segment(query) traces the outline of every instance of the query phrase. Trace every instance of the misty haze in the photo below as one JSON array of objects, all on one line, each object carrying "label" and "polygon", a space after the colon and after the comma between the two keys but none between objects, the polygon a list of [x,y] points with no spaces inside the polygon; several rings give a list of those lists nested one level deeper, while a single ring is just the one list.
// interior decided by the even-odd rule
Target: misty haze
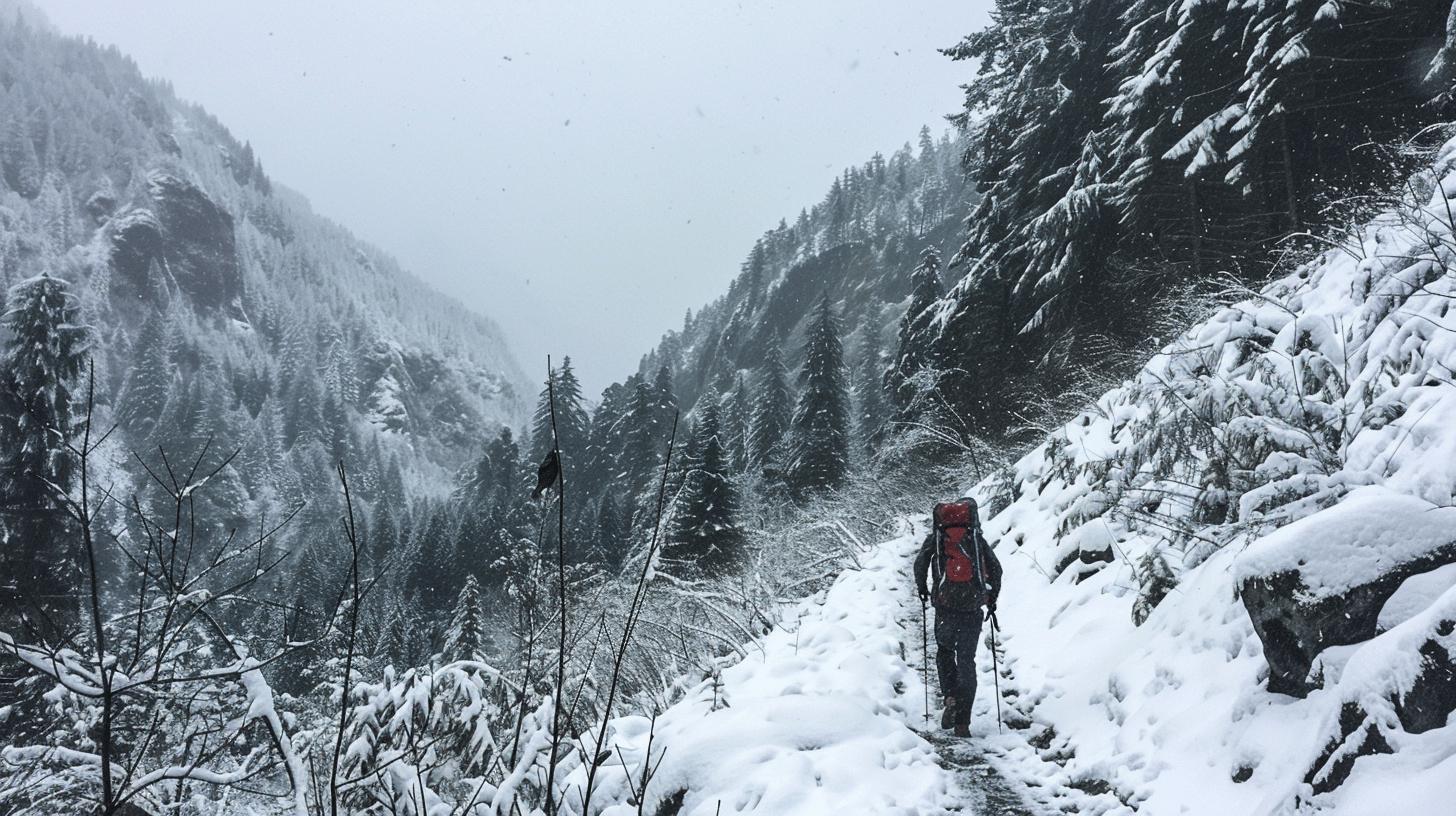
[{"label": "misty haze", "polygon": [[904,5],[848,1],[696,3],[0,0],[0,814],[130,816],[656,816],[926,814],[1153,816],[1446,814],[1456,778],[1456,8],[1451,1],[979,0]]}]

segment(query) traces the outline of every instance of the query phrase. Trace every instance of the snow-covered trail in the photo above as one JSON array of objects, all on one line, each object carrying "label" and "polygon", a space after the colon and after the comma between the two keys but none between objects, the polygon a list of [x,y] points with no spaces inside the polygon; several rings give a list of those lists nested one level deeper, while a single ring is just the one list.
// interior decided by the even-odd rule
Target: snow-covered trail
[{"label": "snow-covered trail", "polygon": [[[1028,813],[1011,786],[982,753],[983,734],[996,735],[989,666],[978,702],[977,735],[970,740],[949,740],[927,728],[918,603],[910,574],[918,539],[914,525],[905,520],[900,536],[864,550],[856,567],[844,571],[828,589],[785,609],[778,628],[746,648],[748,658],[725,661],[655,720],[630,715],[614,719],[609,733],[610,755],[602,765],[598,801],[614,801],[601,812],[605,816],[624,816],[640,812],[626,778],[640,779],[650,735],[654,771],[641,812],[685,816],[749,813],[840,816],[847,813],[916,816],[947,813],[1000,815]],[[568,788],[583,782],[580,771],[564,780]],[[939,725],[932,678],[932,726]]]},{"label": "snow-covered trail", "polygon": [[[993,677],[994,665],[987,645],[983,644],[977,656],[978,687],[973,709],[971,739],[958,738],[939,728],[940,709],[933,661],[934,645],[928,642],[929,654],[923,652],[920,631],[922,611],[913,595],[913,558],[906,558],[903,566],[905,591],[899,612],[901,625],[915,634],[913,648],[924,682],[931,692],[929,718],[923,716],[914,726],[936,749],[942,767],[953,775],[960,802],[952,811],[996,816],[1032,816],[1036,813],[1021,792],[1025,786],[1011,782],[1000,768],[1006,759],[995,745],[1006,742],[1004,733],[998,733],[995,695],[997,686]],[[927,635],[933,631],[934,619],[932,610],[925,621]],[[917,527],[911,539],[918,542],[924,527]]]}]

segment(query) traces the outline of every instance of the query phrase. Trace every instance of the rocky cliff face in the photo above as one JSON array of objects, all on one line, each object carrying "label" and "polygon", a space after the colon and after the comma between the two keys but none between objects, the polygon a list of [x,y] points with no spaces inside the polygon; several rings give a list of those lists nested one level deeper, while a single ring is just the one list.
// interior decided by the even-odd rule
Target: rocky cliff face
[{"label": "rocky cliff face", "polygon": [[242,322],[248,322],[242,308],[243,283],[240,271],[232,217],[196,185],[162,170],[148,175],[146,194],[110,219],[110,258],[116,275],[113,280],[117,297],[146,297],[148,293],[174,288],[183,294],[196,309],[214,312]]}]

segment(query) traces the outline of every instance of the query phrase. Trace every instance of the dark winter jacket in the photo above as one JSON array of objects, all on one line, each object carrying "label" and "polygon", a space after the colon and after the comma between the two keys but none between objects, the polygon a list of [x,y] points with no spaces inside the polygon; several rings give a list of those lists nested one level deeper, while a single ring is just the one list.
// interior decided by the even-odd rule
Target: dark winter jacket
[{"label": "dark winter jacket", "polygon": [[916,585],[922,596],[930,597],[937,608],[967,611],[978,610],[983,603],[994,608],[1001,588],[1002,568],[995,554],[987,543],[978,522],[974,526],[974,541],[977,552],[967,552],[974,562],[979,554],[979,563],[984,572],[976,590],[968,593],[951,593],[939,591],[943,588],[946,556],[939,546],[937,532],[933,529],[926,535],[914,564]]}]

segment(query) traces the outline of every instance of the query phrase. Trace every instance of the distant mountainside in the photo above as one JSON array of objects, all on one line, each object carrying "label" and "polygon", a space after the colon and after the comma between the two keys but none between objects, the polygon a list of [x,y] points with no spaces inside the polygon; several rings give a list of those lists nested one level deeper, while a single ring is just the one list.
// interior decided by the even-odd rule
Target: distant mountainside
[{"label": "distant mountainside", "polygon": [[523,376],[496,324],[422,284],[387,255],[312,211],[304,198],[269,179],[254,151],[199,106],[178,99],[167,83],[144,79],[134,62],[113,48],[58,35],[20,6],[0,16],[0,291],[43,272],[66,280],[92,333],[100,406],[119,423],[126,446],[186,456],[210,438],[217,450],[241,449],[236,468],[250,500],[286,503],[332,489],[328,463],[345,457],[358,472],[361,489],[375,493],[388,481],[403,495],[440,495],[462,462],[503,426],[519,426],[524,417]]},{"label": "distant mountainside", "polygon": [[882,371],[895,347],[893,329],[903,313],[912,289],[912,273],[923,250],[932,246],[949,259],[961,242],[964,220],[977,198],[962,166],[966,143],[947,134],[937,139],[924,127],[915,146],[908,143],[889,157],[877,154],[862,166],[843,171],[821,202],[801,212],[792,224],[784,219],[755,243],[726,294],[687,317],[683,328],[669,332],[642,361],[639,374],[650,377],[664,364],[671,370],[679,404],[688,409],[706,387],[728,392],[737,377],[762,367],[769,348],[781,349],[790,371],[800,364],[804,329],[816,304],[826,295],[837,309],[844,328],[848,363],[854,368],[869,348],[877,355],[871,366]]}]

